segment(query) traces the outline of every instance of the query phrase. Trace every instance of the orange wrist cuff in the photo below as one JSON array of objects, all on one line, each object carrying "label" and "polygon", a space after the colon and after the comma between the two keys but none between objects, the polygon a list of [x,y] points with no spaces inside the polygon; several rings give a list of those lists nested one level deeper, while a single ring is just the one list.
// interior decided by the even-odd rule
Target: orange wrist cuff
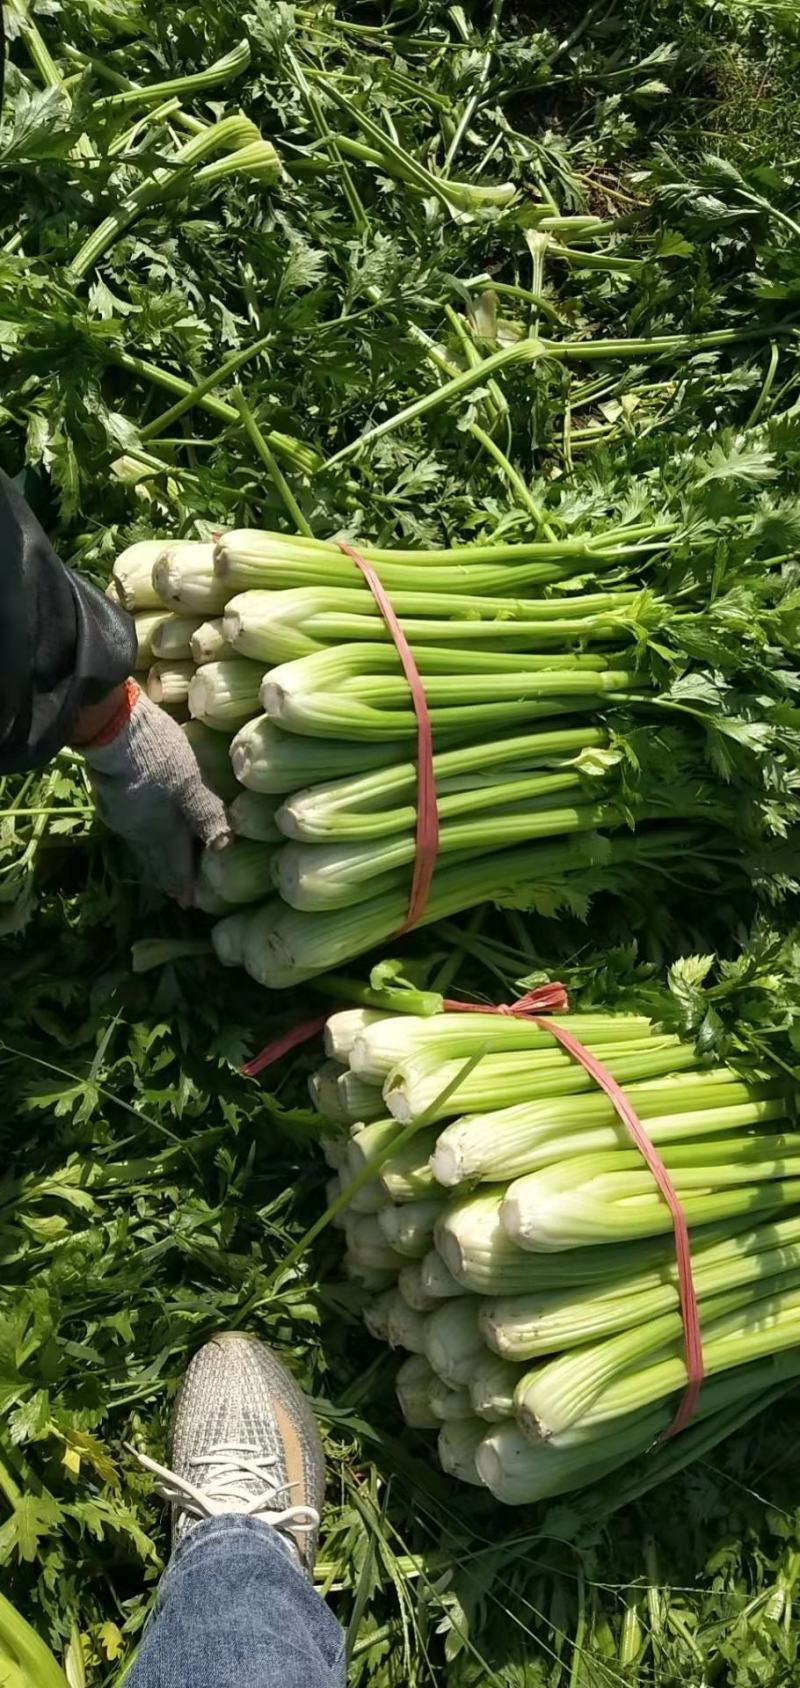
[{"label": "orange wrist cuff", "polygon": [[140,687],[134,679],[129,678],[124,682],[122,700],[112,716],[97,736],[80,748],[87,749],[96,749],[110,744],[118,735],[127,723],[140,694]]}]

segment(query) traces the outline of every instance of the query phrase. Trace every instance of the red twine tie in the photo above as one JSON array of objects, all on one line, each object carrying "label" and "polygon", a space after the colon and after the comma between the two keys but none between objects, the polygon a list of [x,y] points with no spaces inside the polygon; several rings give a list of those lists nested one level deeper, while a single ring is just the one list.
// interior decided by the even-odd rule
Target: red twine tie
[{"label": "red twine tie", "polygon": [[249,1077],[255,1077],[264,1069],[278,1060],[281,1056],[309,1040],[324,1029],[328,1016],[324,1014],[302,1023],[289,1032],[283,1034],[268,1044],[253,1059],[239,1067],[240,1074]]},{"label": "red twine tie", "polygon": [[679,1198],[664,1163],[620,1085],[604,1065],[564,1027],[538,1018],[535,1023],[555,1038],[583,1067],[605,1093],[651,1172],[670,1212],[675,1240],[680,1306],[683,1328],[687,1383],[673,1419],[660,1439],[665,1441],[682,1430],[693,1416],[704,1377],[702,1340],[692,1266],[690,1242],[686,1218]]},{"label": "red twine tie", "polygon": [[417,798],[416,851],[410,899],[406,918],[397,935],[401,935],[421,920],[426,908],[439,848],[439,818],[433,766],[433,744],[431,724],[424,687],[412,652],[389,598],[374,569],[354,548],[343,542],[338,542],[340,548],[357,566],[370,590],[396,648],[410,692],[417,722]]},{"label": "red twine tie", "polygon": [[[454,999],[442,999],[445,1012],[465,1012],[520,1017],[552,1012],[566,1012],[569,1007],[567,991],[559,982],[538,987],[510,1005],[476,1005]],[[256,1056],[239,1068],[241,1075],[254,1077],[294,1048],[310,1040],[324,1029],[328,1016],[322,1015],[304,1022],[266,1045]]]}]

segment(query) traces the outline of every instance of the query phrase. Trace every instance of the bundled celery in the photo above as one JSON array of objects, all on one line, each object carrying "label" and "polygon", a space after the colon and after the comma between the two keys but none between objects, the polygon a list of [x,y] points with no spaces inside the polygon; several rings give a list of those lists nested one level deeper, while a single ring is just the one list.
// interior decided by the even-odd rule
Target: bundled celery
[{"label": "bundled celery", "polygon": [[[600,532],[595,538],[509,545],[484,543],[443,550],[386,550],[366,544],[359,547],[360,554],[375,567],[387,592],[467,593],[507,596],[512,587],[515,596],[532,588],[536,593],[555,582],[647,556],[665,531],[654,523],[629,523]],[[352,589],[360,578],[353,562],[335,542],[295,535],[244,529],[226,533],[215,546],[215,569],[230,598],[254,588],[274,590],[319,586]]]},{"label": "bundled celery", "polygon": [[379,1219],[380,1228],[390,1245],[398,1252],[412,1259],[422,1259],[427,1253],[432,1243],[435,1223],[441,1210],[441,1203],[435,1199],[396,1205],[391,1203],[381,1209]]},{"label": "bundled celery", "polygon": [[[438,1301],[460,1296],[466,1286],[459,1283],[449,1271],[437,1248],[433,1247],[425,1254],[418,1268],[418,1278],[414,1278],[414,1289],[430,1303],[431,1311]],[[399,1277],[399,1284],[402,1291],[408,1295],[408,1281],[404,1282],[404,1270]]]},{"label": "bundled celery", "polygon": [[473,1369],[469,1384],[469,1394],[473,1413],[479,1418],[491,1423],[501,1422],[514,1416],[514,1393],[521,1376],[521,1368],[491,1354],[482,1354]]},{"label": "bundled celery", "polygon": [[379,1119],[384,1111],[380,1089],[367,1084],[345,1066],[330,1059],[309,1076],[309,1090],[313,1103],[326,1118],[343,1123],[356,1123]]},{"label": "bundled celery", "polygon": [[474,1417],[469,1391],[464,1387],[451,1387],[442,1380],[435,1377],[429,1388],[429,1400],[433,1413],[443,1422],[470,1419]]},{"label": "bundled celery", "polygon": [[[645,684],[632,667],[609,665],[601,655],[579,654],[534,656],[526,653],[482,652],[427,646],[417,652],[417,664],[424,686],[433,729],[440,733],[490,733],[500,727],[602,705],[604,700],[618,701]],[[416,715],[394,647],[349,645],[323,650],[273,668],[261,685],[261,703],[268,716],[287,731],[324,739],[346,737],[358,742],[402,736],[413,740],[417,729]]]},{"label": "bundled celery", "polygon": [[[411,1428],[440,1428],[437,1453],[444,1470],[512,1505],[556,1495],[596,1480],[644,1452],[670,1424],[687,1375],[672,1217],[651,1173],[602,1090],[542,1024],[517,1016],[469,1013],[404,1016],[355,1007],[332,1015],[327,1024],[328,1067],[312,1080],[312,1097],[322,1114],[342,1118],[340,1096],[348,1078],[392,1115],[353,1125],[338,1188],[354,1190],[346,1214],[346,1270],[383,1275],[364,1317],[372,1335],[410,1353],[397,1379],[401,1410]],[[660,1151],[689,1222],[705,1374],[695,1419],[718,1419],[800,1373],[800,1134],[788,1129],[798,1096],[790,1085],[757,1074],[749,1081],[724,1062],[712,1066],[690,1045],[640,1014],[591,1010],[556,1017],[616,1076]]]},{"label": "bundled celery", "polygon": [[196,618],[173,615],[166,615],[160,618],[151,635],[151,644],[154,655],[161,660],[187,661],[193,657],[192,646],[192,637],[199,625]]},{"label": "bundled celery", "polygon": [[223,660],[232,657],[235,653],[224,637],[222,618],[213,618],[199,622],[192,634],[191,641],[191,656],[196,666],[200,666],[206,662]]},{"label": "bundled celery", "polygon": [[[556,1152],[560,1158],[629,1147],[629,1141],[608,1097],[598,1092],[582,1068],[567,1059],[563,1068],[553,1060],[541,1063],[543,1093],[529,1086],[530,1101],[506,1107],[500,1094],[497,1109],[473,1113],[452,1123],[438,1138],[434,1167],[436,1177],[443,1185],[457,1185],[472,1177],[484,1180],[515,1177],[549,1164]],[[591,1039],[587,1045],[620,1081],[653,1141],[659,1144],[784,1119],[786,1107],[774,1084],[742,1085],[731,1068],[698,1068],[684,1045],[677,1059],[669,1045],[661,1052],[631,1043],[618,1046],[598,1044]],[[468,1080],[448,1100],[460,1101],[459,1090],[491,1096],[490,1081],[497,1070],[502,1084],[501,1056],[480,1060]],[[413,1113],[412,1101],[429,1093],[429,1084],[399,1090],[401,1069],[394,1070],[388,1102],[392,1113],[401,1120]],[[653,1073],[660,1065],[660,1074],[636,1083],[648,1061]],[[512,1068],[505,1087],[519,1083]],[[526,1071],[518,1057],[505,1057],[518,1063],[516,1072]],[[402,1109],[394,1097],[403,1097]]]},{"label": "bundled celery", "polygon": [[[566,1293],[549,1289],[540,1294],[519,1294],[487,1299],[481,1311],[481,1329],[489,1348],[510,1359],[521,1360],[558,1351],[641,1324],[662,1312],[679,1306],[677,1265],[668,1259],[660,1267],[627,1275],[623,1283],[617,1277],[592,1289],[586,1287]],[[793,1213],[703,1248],[694,1250],[694,1286],[699,1301],[738,1284],[760,1283],[800,1265],[800,1217]]]},{"label": "bundled celery", "polygon": [[[477,543],[442,551],[363,549],[390,595],[420,672],[433,734],[433,772],[438,808],[438,857],[421,923],[457,913],[489,897],[511,906],[580,907],[601,892],[635,889],[641,871],[669,873],[679,851],[701,875],[713,861],[752,879],[762,835],[785,832],[795,817],[791,781],[772,779],[767,803],[757,762],[737,759],[735,790],[717,746],[705,760],[691,715],[707,724],[708,709],[695,706],[691,677],[694,648],[709,643],[733,675],[744,630],[790,661],[791,619],[775,615],[743,622],[735,602],[705,599],[701,578],[688,575],[677,615],[668,568],[646,585],[641,570],[674,545],[702,549],[702,539],[679,531],[673,519],[636,517],[577,540],[546,534],[525,544]],[[386,940],[403,926],[417,850],[417,715],[399,656],[365,579],[337,542],[308,535],[237,530],[210,541],[152,542],[157,549],[118,564],[119,582],[153,572],[141,589],[179,613],[152,634],[172,653],[189,649],[195,665],[187,689],[189,713],[218,731],[237,732],[230,750],[234,775],[249,793],[283,798],[268,819],[269,841],[278,844],[271,881],[279,896],[256,913],[240,958],[253,979],[276,990],[301,982]],[[765,701],[770,687],[753,677],[753,691],[736,699],[748,726],[731,728],[734,742],[763,743],[782,766],[796,753],[793,724]],[[238,805],[233,824],[262,837],[251,803]],[[683,675],[681,696],[673,700],[664,667],[665,654]],[[401,1080],[393,1105],[402,1117]]]},{"label": "bundled celery", "polygon": [[410,1308],[399,1294],[394,1294],[386,1322],[386,1340],[391,1348],[404,1350],[409,1353],[425,1354],[427,1316]]},{"label": "bundled celery", "polygon": [[[573,1157],[562,1163],[557,1161],[509,1185],[501,1211],[501,1222],[513,1240],[537,1251],[559,1250],[655,1235],[672,1229],[671,1217],[639,1153],[634,1148]],[[704,1139],[699,1147],[692,1143],[665,1144],[661,1152],[690,1224],[698,1225],[741,1213],[788,1206],[800,1200],[800,1134],[759,1135]]]},{"label": "bundled celery", "polygon": [[[281,835],[275,822],[276,804],[266,797],[254,792],[240,791],[234,798],[230,805],[229,814],[234,831],[243,837],[275,844],[281,842]],[[236,790],[236,782],[233,778],[233,789]]]},{"label": "bundled celery", "polygon": [[174,654],[156,651],[154,644],[154,637],[160,627],[174,619],[170,613],[162,607],[160,610],[153,609],[140,611],[134,618],[137,646],[135,666],[140,671],[149,668],[155,654]]},{"label": "bundled celery", "polygon": [[[623,649],[639,626],[646,627],[659,613],[647,595],[633,592],[588,593],[564,600],[494,597],[428,590],[416,593],[403,591],[393,594],[393,607],[410,644],[530,650],[550,650],[572,640],[584,643],[598,641]],[[224,636],[238,652],[274,666],[328,647],[347,645],[354,641],[390,646],[392,640],[367,585],[356,576],[350,589],[331,586],[278,591],[249,591],[230,598],[224,616]]]},{"label": "bundled celery", "polygon": [[216,957],[223,966],[241,966],[246,935],[251,916],[249,909],[237,911],[216,922],[212,932],[212,940]]},{"label": "bundled celery", "polygon": [[183,729],[194,751],[205,783],[225,801],[229,801],[236,796],[238,788],[231,766],[229,751],[229,740],[223,732],[214,730],[199,720],[191,719],[183,725]]},{"label": "bundled celery", "polygon": [[246,789],[266,794],[287,794],[329,779],[331,775],[344,775],[389,763],[400,753],[399,743],[366,747],[300,738],[285,733],[264,715],[258,715],[240,728],[231,746],[231,760],[236,777]]},{"label": "bundled celery", "polygon": [[152,701],[164,707],[177,708],[187,704],[193,671],[192,663],[185,661],[169,660],[154,662],[149,670],[147,678],[147,692]]},{"label": "bundled celery", "polygon": [[[320,911],[351,907],[365,896],[382,895],[405,883],[407,866],[415,860],[416,842],[413,834],[382,844],[322,846],[284,845],[276,866],[276,884],[284,903],[300,911]],[[442,826],[439,833],[439,851],[441,862],[468,860],[471,854],[497,843],[506,844],[524,839],[536,840],[594,830],[604,824],[615,824],[619,816],[613,805],[591,804],[545,808],[541,803],[531,802],[507,811],[494,812],[481,819]]]},{"label": "bundled celery", "polygon": [[112,572],[112,581],[118,598],[123,607],[132,612],[158,609],[163,613],[165,605],[152,582],[153,568],[165,545],[165,540],[153,539],[138,542],[129,546],[116,557]]},{"label": "bundled celery", "polygon": [[[409,1306],[416,1311],[428,1313],[435,1310],[439,1298],[428,1293],[423,1283],[423,1276],[421,1262],[408,1262],[400,1271],[397,1282],[398,1291]],[[461,1294],[460,1288],[456,1285],[456,1294]]]},{"label": "bundled celery", "polygon": [[238,726],[253,713],[257,703],[260,670],[258,666],[243,659],[234,659],[206,663],[194,672],[188,686],[188,703],[192,716],[221,731],[228,732]]},{"label": "bundled celery", "polygon": [[[340,1024],[352,1027],[352,1037],[338,1052],[364,1078],[381,1085],[405,1059],[429,1057],[435,1060],[463,1058],[478,1052],[481,1056],[508,1052],[541,1051],[550,1056],[556,1047],[551,1033],[526,1017],[462,1013],[457,1015],[390,1015],[358,1009],[332,1015],[327,1022],[326,1043],[337,1035]],[[645,1014],[581,1014],[582,1037],[598,1049],[605,1044],[639,1043],[650,1035],[651,1023]],[[547,1024],[568,1027],[575,1017],[554,1014],[547,1017]]]},{"label": "bundled celery", "polygon": [[228,904],[251,903],[262,897],[270,886],[274,851],[267,844],[242,837],[220,849],[210,847],[204,852],[201,867],[201,880]]},{"label": "bundled celery", "polygon": [[[422,924],[448,917],[488,898],[517,905],[540,898],[545,890],[556,906],[574,896],[583,898],[611,882],[621,888],[635,868],[656,873],[674,862],[676,850],[691,848],[702,856],[702,834],[664,827],[608,839],[591,834],[557,843],[520,847],[437,868]],[[399,888],[344,909],[312,913],[289,909],[278,897],[254,914],[243,958],[248,973],[259,982],[277,990],[304,981],[367,950],[391,937],[402,925],[408,910],[408,892]]]},{"label": "bundled celery", "polygon": [[440,1464],[445,1473],[456,1478],[460,1481],[480,1487],[483,1481],[478,1471],[476,1460],[479,1447],[485,1432],[485,1426],[476,1419],[448,1420],[442,1427],[437,1438],[437,1450]]},{"label": "bundled celery", "polygon": [[194,616],[199,619],[216,614],[225,607],[226,596],[224,588],[213,572],[213,546],[201,542],[183,541],[162,548],[153,566],[152,579],[154,589],[161,601],[185,616]]},{"label": "bundled celery", "polygon": [[413,1354],[402,1365],[397,1373],[396,1384],[397,1395],[403,1419],[409,1427],[425,1429],[438,1427],[439,1419],[430,1406],[429,1391],[435,1375],[424,1354]]},{"label": "bundled celery", "polygon": [[[433,759],[440,819],[444,821],[524,800],[581,787],[582,757],[607,746],[607,736],[602,729],[583,726],[568,729],[533,731],[505,739],[473,742],[457,749],[436,754]],[[287,798],[280,808],[280,829],[287,838],[307,843],[368,840],[402,832],[415,824],[416,764],[401,757],[398,745],[385,765],[360,775],[354,767],[351,778],[318,783]],[[307,741],[300,740],[298,748],[305,750]]]},{"label": "bundled celery", "polygon": [[[593,1081],[568,1053],[552,1040],[549,1049],[483,1056],[465,1073],[463,1061],[446,1061],[429,1055],[397,1065],[383,1087],[388,1111],[404,1125],[430,1109],[434,1118],[459,1114],[466,1109],[478,1108],[492,1096],[500,1110],[526,1096],[559,1098],[591,1089]],[[654,1079],[696,1067],[694,1052],[676,1037],[652,1037],[638,1041],[588,1043],[594,1053],[602,1052],[603,1062],[620,1082]],[[480,1136],[480,1149],[468,1159],[463,1150],[453,1152],[459,1126],[438,1144],[434,1173],[441,1184],[460,1184],[466,1176],[509,1176],[513,1170],[504,1159],[504,1142],[490,1142],[480,1128],[474,1134],[467,1123],[460,1129],[469,1142]],[[666,1105],[662,1085],[661,1106]]]}]

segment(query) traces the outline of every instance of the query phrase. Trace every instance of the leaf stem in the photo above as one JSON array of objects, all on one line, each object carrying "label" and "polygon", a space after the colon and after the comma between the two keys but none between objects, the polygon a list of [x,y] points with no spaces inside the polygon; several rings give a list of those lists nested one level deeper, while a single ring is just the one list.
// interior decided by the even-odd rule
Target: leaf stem
[{"label": "leaf stem", "polygon": [[290,488],[240,389],[237,388],[234,394],[234,402],[250,442],[266,467],[296,529],[307,537],[312,538],[313,533]]},{"label": "leaf stem", "polygon": [[385,435],[464,394],[486,381],[497,371],[521,362],[532,362],[544,357],[563,362],[573,358],[583,361],[603,361],[619,357],[633,360],[643,357],[657,357],[667,353],[688,354],[713,347],[719,348],[753,338],[761,338],[775,331],[754,326],[745,330],[718,330],[692,335],[666,335],[643,339],[553,342],[539,339],[527,340],[502,349],[486,358],[478,368],[467,369],[441,387],[427,394],[364,433],[326,461],[327,470],[353,456]]},{"label": "leaf stem", "polygon": [[315,91],[310,85],[291,48],[287,45],[284,50],[285,56],[320,137],[341,174],[342,187],[358,232],[363,235],[369,229],[369,220],[349,169],[342,156],[337,138],[332,134]]},{"label": "leaf stem", "polygon": [[106,97],[104,104],[110,108],[125,107],[153,102],[159,104],[164,99],[187,93],[196,95],[240,75],[250,64],[251,54],[248,40],[244,37],[231,50],[202,71],[146,85],[128,87],[123,91]]},{"label": "leaf stem", "polygon": [[[241,415],[234,405],[208,394],[198,396],[194,385],[182,377],[134,354],[109,348],[107,354],[109,361],[142,379],[147,380],[167,391],[182,396],[194,395],[192,403],[219,421],[238,424]],[[271,448],[286,461],[308,474],[321,465],[321,460],[315,451],[292,437],[270,430],[266,437]]]},{"label": "leaf stem", "polygon": [[144,442],[154,438],[186,412],[248,361],[274,344],[275,336],[270,334],[261,337],[250,345],[231,354],[211,373],[193,386],[173,405],[163,412],[141,430],[140,438]]}]

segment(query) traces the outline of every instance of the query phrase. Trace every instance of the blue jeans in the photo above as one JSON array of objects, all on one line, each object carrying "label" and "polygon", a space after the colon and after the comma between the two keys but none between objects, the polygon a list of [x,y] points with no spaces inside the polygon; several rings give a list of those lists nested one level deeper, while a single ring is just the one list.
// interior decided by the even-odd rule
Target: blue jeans
[{"label": "blue jeans", "polygon": [[162,1580],[155,1607],[134,1664],[124,1680],[124,1688],[345,1688],[344,1636],[332,1614],[299,1569],[290,1547],[271,1527],[255,1519],[229,1514],[197,1524],[183,1537]]}]

